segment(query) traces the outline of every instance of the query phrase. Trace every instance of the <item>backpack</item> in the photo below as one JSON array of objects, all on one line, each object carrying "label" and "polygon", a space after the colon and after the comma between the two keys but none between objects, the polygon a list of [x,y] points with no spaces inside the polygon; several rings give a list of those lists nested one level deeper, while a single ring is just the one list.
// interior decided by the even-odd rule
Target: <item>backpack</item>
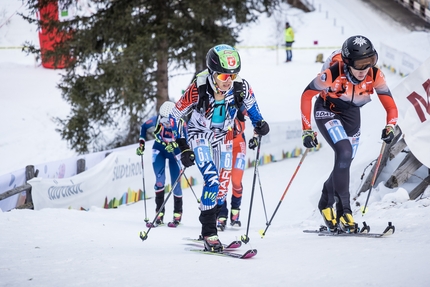
[{"label": "backpack", "polygon": [[[197,76],[195,81],[198,89],[199,99],[195,108],[198,112],[203,113],[206,111],[209,105],[209,96],[206,88],[210,86],[208,77],[205,77],[205,81],[199,81],[199,75],[203,73],[201,73],[197,75]],[[243,104],[243,100],[245,93],[245,85],[243,84],[243,80],[239,78],[241,82],[237,81],[233,81],[233,92],[234,96],[235,106],[237,110],[237,117],[241,122],[245,121],[244,115],[239,111]]]}]

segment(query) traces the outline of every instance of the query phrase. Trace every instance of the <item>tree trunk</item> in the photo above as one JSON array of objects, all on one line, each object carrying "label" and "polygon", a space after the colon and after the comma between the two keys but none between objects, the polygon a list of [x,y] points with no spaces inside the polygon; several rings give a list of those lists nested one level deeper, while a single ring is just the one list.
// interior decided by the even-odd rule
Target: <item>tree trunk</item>
[{"label": "tree trunk", "polygon": [[157,88],[157,100],[156,107],[157,113],[160,107],[164,102],[169,100],[168,89],[168,42],[165,38],[160,40],[160,44],[159,48],[157,52],[157,70],[156,74]]}]

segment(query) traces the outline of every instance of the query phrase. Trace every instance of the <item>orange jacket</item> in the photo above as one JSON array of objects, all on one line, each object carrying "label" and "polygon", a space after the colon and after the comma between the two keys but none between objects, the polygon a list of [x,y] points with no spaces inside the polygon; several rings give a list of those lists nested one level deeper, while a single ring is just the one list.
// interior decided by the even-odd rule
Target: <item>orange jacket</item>
[{"label": "orange jacket", "polygon": [[344,64],[341,60],[335,62],[328,68],[316,76],[305,89],[301,97],[301,109],[302,129],[307,130],[311,129],[312,98],[318,94],[329,103],[331,110],[335,113],[347,112],[347,108],[351,105],[360,107],[371,101],[370,96],[375,90],[387,114],[386,123],[392,125],[397,125],[398,110],[387,85],[382,71],[376,67],[370,68],[368,73],[365,79],[357,85],[348,81],[344,72]]}]

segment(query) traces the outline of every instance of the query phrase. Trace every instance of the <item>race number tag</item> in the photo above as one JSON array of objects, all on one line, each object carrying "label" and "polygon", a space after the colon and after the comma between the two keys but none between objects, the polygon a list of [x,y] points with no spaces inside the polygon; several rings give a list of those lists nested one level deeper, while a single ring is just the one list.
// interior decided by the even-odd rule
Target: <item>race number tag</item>
[{"label": "race number tag", "polygon": [[357,151],[359,143],[359,137],[351,137],[349,138],[352,146],[352,158],[355,158],[355,155]]},{"label": "race number tag", "polygon": [[234,168],[242,170],[246,169],[245,168],[246,161],[245,158],[246,157],[244,153],[238,153],[237,156]]},{"label": "race number tag", "polygon": [[195,159],[197,163],[197,164],[201,164],[201,163],[210,161],[211,157],[209,143],[206,139],[196,139],[198,140],[193,140],[192,146],[194,146],[193,150],[195,154],[196,158]]},{"label": "race number tag", "polygon": [[232,167],[232,144],[226,144],[221,147],[221,158],[220,167],[226,169],[231,169]]},{"label": "race number tag", "polygon": [[335,119],[332,120],[325,123],[325,126],[334,144],[341,140],[348,139],[348,136],[347,136],[343,126],[342,125],[339,120]]}]

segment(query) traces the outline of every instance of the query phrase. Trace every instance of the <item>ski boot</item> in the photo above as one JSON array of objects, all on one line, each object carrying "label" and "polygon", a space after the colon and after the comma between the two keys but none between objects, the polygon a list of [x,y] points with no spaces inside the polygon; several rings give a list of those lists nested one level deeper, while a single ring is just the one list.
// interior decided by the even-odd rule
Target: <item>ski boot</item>
[{"label": "ski boot", "polygon": [[231,211],[230,215],[231,221],[230,225],[232,226],[241,227],[241,221],[239,219],[240,210],[238,209],[231,209]]},{"label": "ski boot", "polygon": [[220,231],[224,231],[226,226],[227,218],[222,216],[217,219],[217,229]]},{"label": "ski boot", "polygon": [[173,216],[173,221],[169,222],[168,225],[170,227],[177,227],[180,223],[182,215],[182,213],[174,213]]},{"label": "ski boot", "polygon": [[162,212],[160,212],[157,217],[154,224],[151,222],[146,223],[146,227],[150,228],[159,226],[164,224],[163,221],[164,213]]},{"label": "ski boot", "polygon": [[357,225],[354,221],[354,219],[351,213],[344,213],[339,219],[339,226],[342,231],[346,233],[357,233],[358,231],[358,223]]},{"label": "ski boot", "polygon": [[329,207],[322,210],[321,211],[325,224],[330,232],[334,232],[337,231],[337,222],[335,213],[333,208]]},{"label": "ski boot", "polygon": [[218,237],[218,235],[214,235],[210,236],[204,236],[203,239],[205,250],[205,251],[214,252],[222,252],[224,247],[223,246],[220,241]]}]

